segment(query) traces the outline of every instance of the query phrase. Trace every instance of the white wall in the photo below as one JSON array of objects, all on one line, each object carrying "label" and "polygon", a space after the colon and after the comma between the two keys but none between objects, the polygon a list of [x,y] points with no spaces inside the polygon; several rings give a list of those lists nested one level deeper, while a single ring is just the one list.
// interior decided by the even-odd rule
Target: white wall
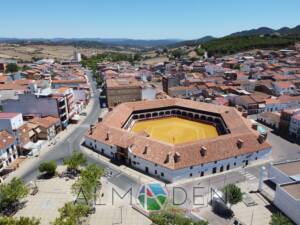
[{"label": "white wall", "polygon": [[[2,149],[0,149],[0,158],[4,160],[3,165],[4,165],[2,169],[0,169],[0,171],[7,167],[8,166],[16,159],[18,158],[17,148],[16,147],[15,143],[11,145],[6,148]],[[14,149],[16,151],[15,156],[16,156],[15,159],[13,158],[13,154],[9,155],[7,153],[7,149],[9,149],[9,151],[11,154]],[[12,161],[10,162],[9,163],[9,158]]]},{"label": "white wall", "polygon": [[297,224],[300,224],[300,202],[299,198],[298,200],[295,199],[281,187],[279,186],[280,187],[277,186],[275,194],[274,204],[285,214]]},{"label": "white wall", "polygon": [[[230,164],[230,169],[245,166],[245,160],[248,160],[250,166],[253,161],[265,158],[271,153],[271,148],[266,149],[262,151],[242,155],[235,158],[231,158],[215,162],[212,162],[201,165],[194,166],[176,170],[169,169],[165,167],[156,164],[150,161],[146,160],[134,155],[129,148],[128,153],[128,157],[131,161],[131,165],[138,170],[145,172],[147,166],[148,170],[148,173],[161,179],[171,182],[182,179],[185,179],[193,177],[200,177],[203,170],[205,175],[212,174],[214,166],[219,174],[221,166],[223,166],[223,171],[227,171],[227,165]],[[111,146],[95,141],[88,137],[85,137],[85,144],[89,147],[95,150],[96,152],[104,154],[108,157],[112,158],[117,151],[116,146]],[[192,174],[192,176],[189,175]]]},{"label": "white wall", "polygon": [[[236,158],[231,158],[219,161],[217,163],[213,162],[201,165],[176,170],[172,170],[164,167],[138,157],[134,157],[134,155],[129,151],[128,157],[132,160],[132,166],[138,169],[138,170],[145,171],[145,167],[148,167],[148,172],[153,175],[170,182],[173,182],[177,180],[190,178],[195,177],[200,177],[203,170],[204,172],[204,176],[207,175],[212,174],[214,166],[218,174],[222,165],[223,167],[223,171],[226,171],[228,163],[230,165],[230,169],[240,167],[246,165],[244,160],[248,160],[249,164],[257,159],[261,159],[266,157],[271,151],[271,149],[267,149],[256,153],[248,154],[240,156]],[[162,171],[164,174],[164,176],[161,176]],[[155,174],[155,170],[157,170],[157,174]],[[137,163],[135,164],[133,162]],[[192,176],[189,175],[192,174]]]},{"label": "white wall", "polygon": [[21,113],[12,118],[6,119],[0,119],[0,130],[5,130],[12,134],[13,134],[13,130],[15,130],[17,129],[24,124],[23,118]]},{"label": "white wall", "polygon": [[117,151],[117,150],[116,146],[112,146],[104,144],[105,143],[96,142],[93,140],[87,137],[85,137],[85,144],[93,149],[97,152],[103,154],[108,157],[112,158]]}]

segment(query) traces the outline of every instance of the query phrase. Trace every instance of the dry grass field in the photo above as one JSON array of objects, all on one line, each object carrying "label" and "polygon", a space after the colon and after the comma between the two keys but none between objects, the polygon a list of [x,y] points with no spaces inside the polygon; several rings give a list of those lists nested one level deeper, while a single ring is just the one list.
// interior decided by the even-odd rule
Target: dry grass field
[{"label": "dry grass field", "polygon": [[[7,44],[0,44],[0,59],[11,59],[21,61],[30,61],[34,58],[48,58],[55,59],[59,61],[64,60],[68,60],[72,59],[75,50],[76,50],[83,54],[87,56],[92,56],[92,55],[104,53],[106,51],[114,51],[109,49],[85,48],[76,48],[70,45],[29,45]],[[129,51],[123,51],[128,52]]]},{"label": "dry grass field", "polygon": [[137,133],[141,132],[145,132],[152,138],[157,140],[166,142],[172,144],[178,144],[204,139],[210,138],[218,136],[217,130],[214,126],[207,124],[193,121],[176,117],[167,117],[169,118],[153,119],[141,121],[137,121],[133,126],[132,131]]}]

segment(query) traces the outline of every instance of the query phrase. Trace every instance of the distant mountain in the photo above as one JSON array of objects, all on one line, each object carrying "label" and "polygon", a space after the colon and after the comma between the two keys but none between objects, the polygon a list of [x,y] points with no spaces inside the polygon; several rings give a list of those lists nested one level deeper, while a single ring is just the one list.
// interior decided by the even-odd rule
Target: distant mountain
[{"label": "distant mountain", "polygon": [[7,43],[26,44],[30,43],[35,44],[33,43],[42,44],[67,44],[81,46],[90,46],[94,45],[106,47],[109,46],[117,47],[118,46],[136,47],[143,48],[148,48],[168,45],[177,43],[183,41],[176,39],[166,39],[150,40],[134,39],[102,38],[53,38],[49,39],[43,38],[31,38],[27,39],[17,38],[0,38],[0,43]]},{"label": "distant mountain", "polygon": [[172,44],[167,47],[175,47],[190,46],[194,46],[206,43],[215,39],[216,39],[215,37],[211,36],[205,36],[203,37],[198,39],[192,40],[183,41]]},{"label": "distant mountain", "polygon": [[276,33],[278,33],[282,35],[290,35],[295,34],[300,35],[300,25],[293,28],[285,27],[278,29],[278,30],[266,27],[262,27],[255,29],[247,30],[234,33],[233,33],[228,36],[249,36],[264,35]]}]

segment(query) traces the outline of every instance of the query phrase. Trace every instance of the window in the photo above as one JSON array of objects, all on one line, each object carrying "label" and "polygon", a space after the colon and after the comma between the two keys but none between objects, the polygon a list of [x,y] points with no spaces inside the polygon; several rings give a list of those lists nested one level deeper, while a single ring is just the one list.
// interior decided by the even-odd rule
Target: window
[{"label": "window", "polygon": [[217,169],[218,168],[214,167],[212,173],[215,174]]},{"label": "window", "polygon": [[229,170],[230,168],[230,164],[228,164],[226,168],[226,170]]},{"label": "window", "polygon": [[156,162],[155,165],[156,166],[157,166]]},{"label": "window", "polygon": [[162,172],[161,171],[161,176],[164,177],[164,173]]},{"label": "window", "polygon": [[193,166],[191,166],[190,169],[193,169]]},{"label": "window", "polygon": [[201,176],[200,174],[201,177],[204,176],[204,171],[201,171]]},{"label": "window", "polygon": [[220,168],[220,172],[223,172],[224,169],[222,165]]},{"label": "window", "polygon": [[236,162],[234,162],[234,166],[236,166]]},{"label": "window", "polygon": [[155,170],[155,174],[157,174],[157,170]]},{"label": "window", "polygon": [[217,161],[216,161],[213,163],[217,164]]},{"label": "window", "polygon": [[190,173],[190,177],[194,176],[192,175],[194,174]]}]

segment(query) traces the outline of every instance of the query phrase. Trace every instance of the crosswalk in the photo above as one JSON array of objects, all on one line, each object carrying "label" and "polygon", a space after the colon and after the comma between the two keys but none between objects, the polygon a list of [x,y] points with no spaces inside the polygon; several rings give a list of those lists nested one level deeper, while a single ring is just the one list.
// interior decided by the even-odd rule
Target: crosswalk
[{"label": "crosswalk", "polygon": [[240,170],[239,173],[245,177],[246,177],[247,180],[252,181],[256,180],[257,178],[255,176],[248,172],[244,170]]}]

